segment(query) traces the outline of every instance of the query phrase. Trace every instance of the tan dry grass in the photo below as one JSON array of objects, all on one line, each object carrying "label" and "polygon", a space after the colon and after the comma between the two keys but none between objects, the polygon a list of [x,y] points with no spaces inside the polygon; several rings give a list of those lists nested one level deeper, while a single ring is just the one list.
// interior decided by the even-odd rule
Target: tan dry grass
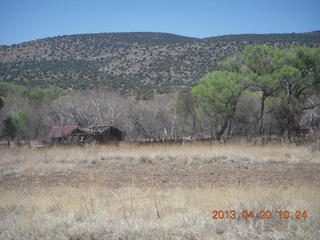
[{"label": "tan dry grass", "polygon": [[[42,183],[10,187],[0,185],[0,239],[161,239],[318,239],[320,232],[320,222],[319,218],[320,208],[320,188],[312,182],[294,182],[290,186],[275,182],[270,185],[259,185],[253,182],[247,185],[232,183],[224,187],[212,184],[201,187],[195,184],[161,189],[157,186],[144,187],[128,182],[125,187],[117,188],[104,187],[84,177],[88,184],[75,187],[64,183],[57,186]],[[234,144],[228,145],[212,144],[162,145],[140,146],[123,144],[118,146],[57,147],[35,151],[30,149],[0,149],[0,181],[13,174],[9,183],[14,183],[15,175],[26,176],[33,174],[45,176],[58,172],[77,174],[80,168],[85,172],[90,170],[100,171],[102,164],[92,164],[96,161],[105,164],[122,162],[121,167],[130,166],[123,170],[129,177],[132,164],[127,166],[125,162],[141,163],[138,168],[145,168],[149,162],[160,162],[154,168],[174,162],[177,167],[185,162],[197,162],[197,165],[190,165],[191,169],[198,168],[209,159],[218,159],[218,162],[244,162],[266,166],[271,163],[284,162],[290,165],[305,163],[320,164],[319,153],[310,151],[307,147],[297,147],[289,145],[252,146],[245,144]],[[278,210],[307,210],[309,215],[307,220],[281,219],[276,215],[270,220],[245,219],[233,220],[210,220],[213,209],[220,210],[236,210],[239,214],[244,210],[270,210],[274,212]],[[226,163],[226,167],[234,166]]]},{"label": "tan dry grass", "polygon": [[[276,187],[270,188],[262,187],[240,188],[235,186],[194,189],[186,188],[179,188],[163,190],[157,190],[150,188],[143,189],[127,187],[115,190],[93,186],[88,189],[78,189],[66,187],[29,189],[19,190],[5,190],[0,197],[0,239],[142,239],[316,239],[320,231],[320,222],[318,217],[320,206],[317,200],[320,199],[320,192],[317,186],[293,186],[289,188]],[[237,220],[211,220],[211,213],[213,209],[221,210],[236,210],[239,214],[244,210],[271,210],[275,213],[276,209],[299,210],[307,210],[309,215],[307,220],[281,219],[276,215],[270,220],[243,219]]]},{"label": "tan dry grass", "polygon": [[136,160],[143,158],[149,158],[157,160],[170,159],[177,161],[195,161],[198,159],[206,159],[219,157],[220,161],[227,160],[232,160],[239,161],[246,160],[250,162],[261,163],[275,162],[298,163],[320,163],[320,152],[312,152],[307,146],[298,146],[285,144],[279,145],[255,146],[244,144],[205,144],[168,145],[141,145],[121,144],[118,146],[106,146],[94,145],[83,147],[58,146],[53,148],[34,150],[27,148],[20,148],[13,150],[5,148],[1,149],[0,156],[0,164],[3,169],[10,169],[17,172],[40,172],[44,174],[48,172],[72,170],[79,167],[81,163],[87,164],[103,159],[108,160],[112,159],[115,160],[119,159]]}]

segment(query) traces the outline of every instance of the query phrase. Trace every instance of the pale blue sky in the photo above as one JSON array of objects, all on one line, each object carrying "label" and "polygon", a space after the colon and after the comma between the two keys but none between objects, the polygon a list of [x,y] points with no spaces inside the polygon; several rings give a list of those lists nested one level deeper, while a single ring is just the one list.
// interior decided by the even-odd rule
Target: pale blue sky
[{"label": "pale blue sky", "polygon": [[113,32],[164,32],[193,37],[208,37],[229,34],[252,33],[277,33],[306,32],[320,30],[320,0],[219,0],[159,0],[155,1],[149,0],[48,0],[0,0],[0,45],[6,44],[8,45],[43,38],[61,35],[88,33]]}]

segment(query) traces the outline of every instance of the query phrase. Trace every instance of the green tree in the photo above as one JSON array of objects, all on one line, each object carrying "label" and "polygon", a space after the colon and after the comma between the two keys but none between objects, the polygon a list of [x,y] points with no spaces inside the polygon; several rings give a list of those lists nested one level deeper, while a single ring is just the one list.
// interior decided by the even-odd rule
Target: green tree
[{"label": "green tree", "polygon": [[27,113],[23,112],[19,112],[15,118],[15,123],[17,127],[17,134],[20,136],[25,137],[29,137],[31,132],[31,124],[30,119]]},{"label": "green tree", "polygon": [[19,94],[23,95],[27,93],[27,88],[22,86],[9,83],[4,82],[0,82],[0,96],[5,96],[5,97],[13,93],[14,94],[18,93]]},{"label": "green tree", "polygon": [[278,92],[277,96],[279,99],[280,106],[277,107],[280,108],[286,113],[283,120],[285,121],[287,128],[288,136],[299,135],[302,129],[300,123],[301,118],[306,110],[313,109],[320,105],[320,102],[315,103],[309,100],[312,95],[318,95],[320,91],[320,48],[311,48],[304,46],[299,46],[291,49],[286,59],[287,65],[284,66],[275,73],[280,81],[281,86]]},{"label": "green tree", "polygon": [[9,116],[3,121],[2,136],[4,137],[8,137],[12,140],[17,137],[26,137],[30,136],[31,127],[31,123],[28,115],[24,112],[19,112],[16,117]]},{"label": "green tree", "polygon": [[229,60],[225,61],[220,64],[223,68],[233,72],[237,72],[239,73],[245,71],[251,73],[251,86],[257,91],[261,92],[260,110],[260,114],[259,118],[260,122],[259,127],[259,133],[262,134],[263,132],[264,117],[265,107],[265,103],[266,99],[274,94],[279,88],[280,80],[275,72],[282,67],[285,63],[285,56],[286,52],[282,50],[263,45],[253,46],[249,45],[240,53],[235,56]]},{"label": "green tree", "polygon": [[[221,123],[221,127],[216,131],[215,135],[217,139],[220,139],[231,122],[235,114],[236,110],[236,105],[238,100],[242,93],[248,86],[247,76],[231,72],[218,71],[214,71],[205,75],[201,80],[199,84],[192,89],[192,95],[200,100],[200,110],[212,118],[218,118]],[[213,133],[211,130],[211,137],[213,137]]]},{"label": "green tree", "polygon": [[30,91],[29,95],[29,99],[34,103],[41,103],[45,100],[53,101],[54,100],[67,94],[67,91],[62,89],[58,87],[54,87],[50,88],[37,88]]},{"label": "green tree", "polygon": [[1,109],[4,105],[3,97],[1,95],[0,98],[0,111]]},{"label": "green tree", "polygon": [[3,122],[2,135],[4,137],[8,137],[12,140],[16,137],[17,129],[16,121],[15,118],[11,117],[7,117]]},{"label": "green tree", "polygon": [[207,115],[210,111],[224,119],[224,123],[221,128],[221,133],[217,132],[217,136],[224,132],[225,128],[234,116],[237,96],[242,93],[241,89],[249,83],[250,85],[249,90],[261,92],[259,124],[259,134],[263,133],[264,125],[265,103],[268,98],[274,119],[279,122],[282,122],[282,129],[288,133],[288,136],[296,135],[303,130],[300,125],[300,121],[305,111],[320,106],[320,102],[315,102],[311,98],[319,95],[320,89],[320,48],[312,48],[304,46],[300,46],[287,50],[280,49],[266,46],[247,46],[244,50],[231,58],[219,64],[227,72],[214,72],[210,73],[203,78],[200,84],[192,90],[193,94],[202,100],[202,109]]}]

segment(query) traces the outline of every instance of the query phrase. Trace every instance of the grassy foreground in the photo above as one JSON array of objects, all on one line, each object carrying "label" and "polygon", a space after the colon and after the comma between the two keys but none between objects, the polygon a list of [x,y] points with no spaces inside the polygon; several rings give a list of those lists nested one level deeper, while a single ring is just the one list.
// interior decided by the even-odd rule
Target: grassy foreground
[{"label": "grassy foreground", "polygon": [[[110,146],[97,146],[65,148],[60,147],[35,151],[28,149],[19,149],[13,150],[1,149],[0,156],[0,239],[166,239],[318,239],[320,232],[320,190],[318,184],[320,155],[306,147],[297,147],[289,145],[262,146],[236,145],[216,145],[202,144],[179,146],[136,146],[130,145]],[[239,217],[235,219],[212,219],[212,210],[235,210]],[[269,219],[248,218],[243,218],[241,214],[245,210],[258,212],[270,210],[274,215]],[[293,217],[297,210],[307,211],[307,218],[296,219]],[[288,174],[289,183],[284,184],[286,173],[291,172],[304,175],[294,179]],[[292,217],[285,219],[280,217],[278,210],[288,210]],[[270,182],[266,180],[269,174],[278,172],[281,177]],[[237,180],[242,173],[244,178],[249,175],[251,180],[244,183]],[[160,183],[161,175],[166,173],[166,183]],[[227,181],[223,179],[229,175],[238,177]],[[213,180],[199,182],[195,179],[208,179],[211,175]],[[108,183],[116,180],[120,181],[120,185]],[[179,175],[182,181],[176,181],[175,175]],[[71,185],[71,179],[77,179]],[[304,172],[298,172],[302,168]]]}]

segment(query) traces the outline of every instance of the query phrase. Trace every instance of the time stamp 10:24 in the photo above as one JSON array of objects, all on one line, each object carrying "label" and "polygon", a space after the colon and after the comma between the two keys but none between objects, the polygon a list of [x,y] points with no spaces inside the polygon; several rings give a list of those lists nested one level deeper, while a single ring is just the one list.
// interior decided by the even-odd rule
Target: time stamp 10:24
[{"label": "time stamp 10:24", "polygon": [[234,210],[213,210],[211,219],[215,220],[224,219],[271,219],[277,216],[283,219],[299,219],[306,220],[308,217],[308,212],[305,210],[297,210],[293,211],[283,210],[278,210],[274,212],[269,210],[262,210],[258,211],[254,210],[244,210],[241,212],[237,212]]}]

